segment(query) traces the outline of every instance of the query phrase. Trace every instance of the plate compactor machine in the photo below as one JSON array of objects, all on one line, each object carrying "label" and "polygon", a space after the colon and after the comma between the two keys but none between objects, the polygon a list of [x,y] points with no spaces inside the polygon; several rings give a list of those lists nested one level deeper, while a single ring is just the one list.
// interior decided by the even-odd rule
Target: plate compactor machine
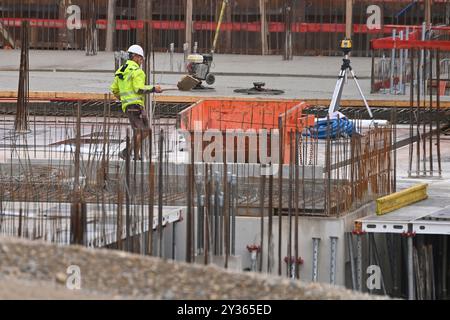
[{"label": "plate compactor machine", "polygon": [[213,89],[206,87],[202,86],[202,81],[204,81],[209,85],[214,84],[215,80],[215,76],[210,71],[213,59],[213,55],[216,48],[220,28],[225,10],[229,0],[223,0],[221,9],[215,33],[212,48],[211,53],[207,54],[192,54],[188,55],[187,60],[187,70],[188,74],[179,81],[177,85],[178,89],[184,91],[188,91],[194,89]]},{"label": "plate compactor machine", "polygon": [[197,87],[201,86],[201,82],[204,81],[209,85],[214,84],[215,80],[215,76],[210,71],[213,58],[212,54],[192,54],[187,57],[187,63],[188,61],[187,68],[188,74],[194,78],[200,81],[197,85]]}]

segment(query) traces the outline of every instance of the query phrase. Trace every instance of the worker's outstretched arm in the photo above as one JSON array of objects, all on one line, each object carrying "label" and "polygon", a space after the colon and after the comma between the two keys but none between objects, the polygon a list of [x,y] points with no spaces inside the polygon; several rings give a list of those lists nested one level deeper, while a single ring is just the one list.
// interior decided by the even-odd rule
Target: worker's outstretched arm
[{"label": "worker's outstretched arm", "polygon": [[133,74],[133,86],[136,92],[139,93],[143,94],[147,93],[151,93],[155,92],[158,93],[162,92],[160,87],[158,86],[145,85],[145,73],[140,69],[136,70]]}]

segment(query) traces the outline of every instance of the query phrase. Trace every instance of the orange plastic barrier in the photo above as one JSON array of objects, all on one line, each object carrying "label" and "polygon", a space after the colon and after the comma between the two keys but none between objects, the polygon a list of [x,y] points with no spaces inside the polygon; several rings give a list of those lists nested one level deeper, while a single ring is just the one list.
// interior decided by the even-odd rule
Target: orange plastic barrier
[{"label": "orange plastic barrier", "polygon": [[309,106],[305,102],[285,101],[268,101],[222,100],[202,100],[181,112],[179,115],[179,128],[190,131],[198,130],[205,131],[209,129],[216,129],[224,132],[228,129],[256,130],[263,129],[269,130],[282,128],[282,133],[283,163],[289,163],[290,156],[289,139],[289,133],[296,130],[301,131],[303,128],[314,125],[314,116],[303,114],[303,110]]}]

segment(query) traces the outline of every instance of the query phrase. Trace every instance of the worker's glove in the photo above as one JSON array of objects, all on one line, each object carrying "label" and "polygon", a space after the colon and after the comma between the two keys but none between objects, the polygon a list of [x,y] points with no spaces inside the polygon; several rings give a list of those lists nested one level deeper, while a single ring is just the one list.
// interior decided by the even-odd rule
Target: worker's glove
[{"label": "worker's glove", "polygon": [[140,94],[146,94],[153,93],[154,91],[153,87],[152,89],[139,89],[138,92]]},{"label": "worker's glove", "polygon": [[146,94],[155,92],[156,93],[161,93],[162,91],[161,87],[159,86],[155,86],[151,89],[140,89],[139,92],[141,94]]}]

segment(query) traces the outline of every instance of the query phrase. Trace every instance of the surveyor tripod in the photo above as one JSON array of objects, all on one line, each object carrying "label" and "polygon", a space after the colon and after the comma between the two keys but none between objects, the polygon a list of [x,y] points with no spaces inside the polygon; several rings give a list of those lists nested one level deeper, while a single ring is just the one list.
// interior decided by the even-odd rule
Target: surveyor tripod
[{"label": "surveyor tripod", "polygon": [[356,75],[351,66],[349,57],[349,53],[351,49],[351,40],[343,40],[341,43],[341,49],[343,50],[344,54],[343,64],[342,64],[332,98],[328,112],[330,116],[339,109],[343,90],[347,79],[347,73],[350,72],[355,82],[360,95],[364,102],[366,108],[369,114],[371,119],[373,119],[373,115],[366,99],[363,93],[359,83]]}]

